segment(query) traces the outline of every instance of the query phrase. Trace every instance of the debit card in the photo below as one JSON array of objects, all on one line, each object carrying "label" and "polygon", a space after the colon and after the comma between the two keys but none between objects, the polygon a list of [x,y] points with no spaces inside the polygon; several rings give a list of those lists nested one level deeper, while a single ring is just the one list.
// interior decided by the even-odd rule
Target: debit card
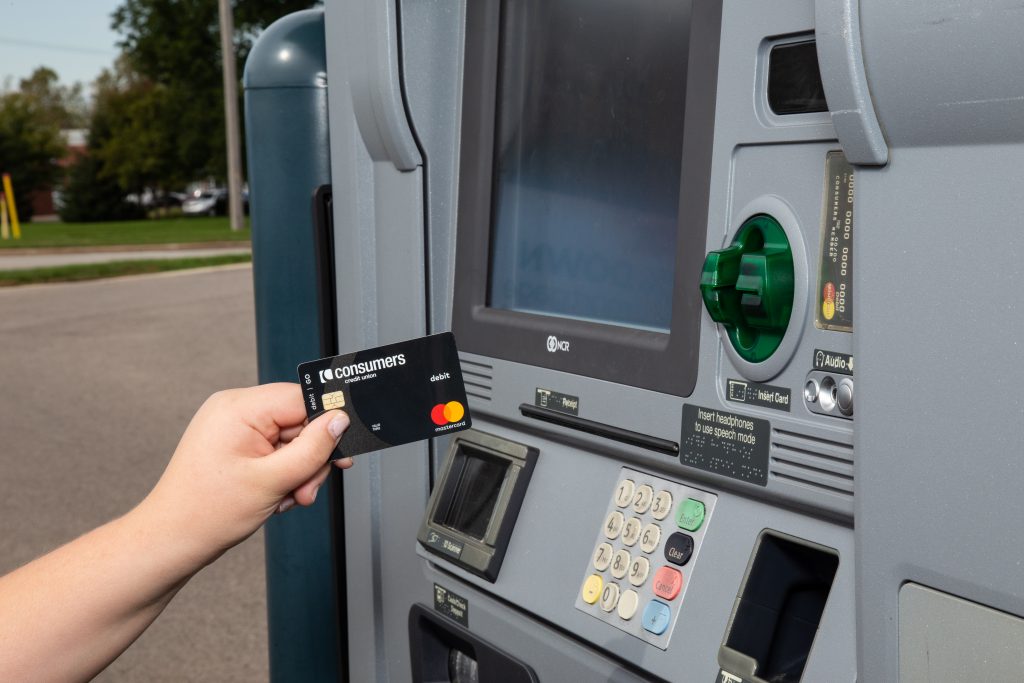
[{"label": "debit card", "polygon": [[447,332],[402,342],[303,363],[298,366],[299,382],[303,389],[307,416],[311,420],[329,409],[342,409],[349,415],[351,422],[332,458],[347,457],[463,430],[472,426],[454,334]]}]

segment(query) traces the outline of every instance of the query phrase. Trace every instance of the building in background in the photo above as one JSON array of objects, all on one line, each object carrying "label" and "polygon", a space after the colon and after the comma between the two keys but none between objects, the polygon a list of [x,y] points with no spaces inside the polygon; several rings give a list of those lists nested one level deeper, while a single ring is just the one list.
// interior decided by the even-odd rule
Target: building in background
[{"label": "building in background", "polygon": [[[66,169],[79,158],[87,153],[88,129],[66,129],[61,131],[61,135],[64,145],[64,156],[55,161],[61,169]],[[47,220],[54,219],[57,213],[56,208],[60,190],[52,187],[35,188],[31,193],[32,215],[35,220]]]}]

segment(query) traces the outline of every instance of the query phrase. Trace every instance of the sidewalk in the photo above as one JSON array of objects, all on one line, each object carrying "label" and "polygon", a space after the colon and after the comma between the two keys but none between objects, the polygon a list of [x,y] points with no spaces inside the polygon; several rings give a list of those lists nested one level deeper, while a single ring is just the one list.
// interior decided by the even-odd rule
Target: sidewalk
[{"label": "sidewalk", "polygon": [[93,247],[12,249],[0,251],[0,271],[15,270],[70,265],[104,263],[118,261],[189,258],[251,253],[251,245],[247,242],[219,242],[213,243],[135,245],[122,245],[111,247]]}]

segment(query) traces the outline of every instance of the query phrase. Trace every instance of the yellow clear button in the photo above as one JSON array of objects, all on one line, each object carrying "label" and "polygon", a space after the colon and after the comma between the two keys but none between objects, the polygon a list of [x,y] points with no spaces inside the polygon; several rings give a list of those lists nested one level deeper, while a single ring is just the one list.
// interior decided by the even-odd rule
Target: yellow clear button
[{"label": "yellow clear button", "polygon": [[601,595],[603,587],[603,579],[598,575],[594,574],[589,576],[585,581],[583,585],[581,595],[583,600],[588,604],[595,604]]}]

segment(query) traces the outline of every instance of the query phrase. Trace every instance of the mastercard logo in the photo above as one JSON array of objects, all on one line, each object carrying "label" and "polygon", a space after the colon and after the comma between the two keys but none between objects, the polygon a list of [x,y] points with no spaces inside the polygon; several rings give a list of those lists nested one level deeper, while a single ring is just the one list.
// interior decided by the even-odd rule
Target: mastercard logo
[{"label": "mastercard logo", "polygon": [[452,401],[444,404],[437,404],[431,411],[431,419],[437,426],[442,426],[462,420],[465,414],[465,408],[459,401]]},{"label": "mastercard logo", "polygon": [[835,315],[835,302],[836,292],[835,285],[831,282],[827,282],[823,289],[822,313],[825,320],[832,320]]}]

